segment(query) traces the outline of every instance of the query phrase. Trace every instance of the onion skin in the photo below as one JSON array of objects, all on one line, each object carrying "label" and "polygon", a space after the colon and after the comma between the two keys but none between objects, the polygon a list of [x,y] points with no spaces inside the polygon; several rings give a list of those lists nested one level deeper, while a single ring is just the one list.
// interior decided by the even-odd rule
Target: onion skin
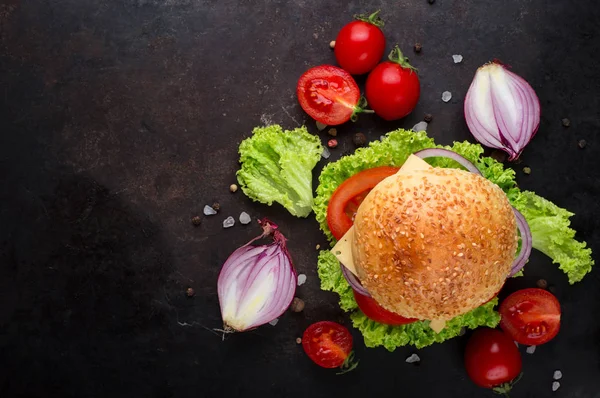
[{"label": "onion skin", "polygon": [[[234,251],[225,262],[218,277],[217,287],[220,307],[225,330],[240,332],[253,329],[269,322],[281,316],[290,305],[294,297],[297,284],[297,275],[287,248],[285,237],[277,230],[277,226],[265,219],[260,221],[264,231],[261,235]],[[270,245],[256,246],[250,245],[255,241],[267,237],[272,237],[273,241]]]},{"label": "onion skin", "polygon": [[495,61],[484,65],[478,69],[466,95],[464,105],[464,110],[466,122],[470,131],[476,140],[485,146],[502,150],[508,154],[510,161],[517,159],[525,147],[535,135],[539,127],[541,114],[539,100],[533,88],[521,77],[511,71],[499,62]]}]

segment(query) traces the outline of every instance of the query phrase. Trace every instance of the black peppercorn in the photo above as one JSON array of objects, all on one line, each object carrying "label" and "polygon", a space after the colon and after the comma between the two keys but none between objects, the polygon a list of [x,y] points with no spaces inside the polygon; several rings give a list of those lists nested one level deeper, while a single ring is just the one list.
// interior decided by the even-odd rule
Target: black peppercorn
[{"label": "black peppercorn", "polygon": [[424,121],[428,123],[430,123],[432,121],[433,117],[433,115],[428,113],[424,115]]},{"label": "black peppercorn", "polygon": [[201,223],[201,217],[197,216],[193,216],[195,217],[192,217],[191,221],[194,226],[199,226]]},{"label": "black peppercorn", "polygon": [[362,147],[366,145],[367,141],[366,136],[362,133],[355,133],[353,137],[353,141],[354,145],[358,147]]},{"label": "black peppercorn", "polygon": [[420,53],[422,51],[422,47],[421,43],[416,43],[414,46],[414,50],[416,53]]}]

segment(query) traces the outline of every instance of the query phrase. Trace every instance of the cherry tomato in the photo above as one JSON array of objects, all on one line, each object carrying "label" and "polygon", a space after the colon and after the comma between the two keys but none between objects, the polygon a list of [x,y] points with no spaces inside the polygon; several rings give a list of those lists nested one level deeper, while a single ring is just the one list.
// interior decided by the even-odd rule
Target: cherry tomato
[{"label": "cherry tomato", "polygon": [[305,331],[302,338],[302,345],[304,350],[311,360],[321,367],[328,368],[333,368],[342,367],[352,353],[353,340],[351,335],[347,328],[337,323],[329,321],[320,321],[309,326]]},{"label": "cherry tomato", "polygon": [[354,297],[361,311],[369,318],[377,322],[393,326],[399,326],[415,322],[418,319],[406,318],[393,312],[387,310],[377,303],[375,299],[361,294],[354,291]]},{"label": "cherry tomato", "polygon": [[365,196],[380,182],[387,177],[396,173],[400,168],[384,166],[365,170],[354,175],[342,183],[334,192],[329,202],[327,212],[327,220],[329,228],[335,238],[339,240],[353,225],[353,220],[357,210]]},{"label": "cherry tomato", "polygon": [[498,392],[507,392],[510,388],[509,383],[519,376],[521,372],[522,366],[521,356],[518,349],[510,337],[498,330],[486,328],[482,328],[475,331],[467,344],[465,352],[465,365],[467,373],[473,382],[479,386],[487,388],[493,388]]},{"label": "cherry tomato", "polygon": [[350,73],[356,75],[364,74],[372,70],[379,62],[384,54],[386,42],[384,35],[380,28],[383,23],[378,16],[379,10],[370,16],[358,16],[356,21],[351,22],[345,25],[337,35],[334,51],[337,62],[344,69]]},{"label": "cherry tomato", "polygon": [[500,327],[514,340],[521,344],[530,345],[540,345],[549,341],[555,337],[559,331],[561,314],[560,304],[554,295],[545,290],[537,288],[530,288],[520,290],[508,296],[501,304],[499,310],[501,317]]},{"label": "cherry tomato", "polygon": [[420,94],[420,81],[415,69],[408,63],[408,59],[404,57],[397,46],[391,53],[389,57],[390,61],[386,61],[378,65],[369,75],[366,82],[365,90],[365,94],[368,104],[375,113],[387,121],[396,120],[404,117],[413,111],[417,104]]},{"label": "cherry tomato", "polygon": [[346,71],[338,67],[330,65],[321,65],[310,69],[303,74],[298,81],[297,90],[297,96],[300,104],[304,111],[317,121],[327,125],[338,125],[350,120],[353,114],[361,111],[358,105],[360,98],[360,91],[357,84],[352,76]]}]

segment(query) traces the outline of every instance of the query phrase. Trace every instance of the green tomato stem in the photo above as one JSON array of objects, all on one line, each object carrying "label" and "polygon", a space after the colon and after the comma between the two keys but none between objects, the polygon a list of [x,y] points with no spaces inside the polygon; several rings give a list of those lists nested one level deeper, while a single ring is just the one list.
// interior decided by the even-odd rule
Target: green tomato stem
[{"label": "green tomato stem", "polygon": [[353,16],[357,20],[372,24],[373,25],[380,28],[384,26],[384,22],[379,16],[380,10],[378,10],[373,13],[369,15],[363,14],[358,14]]},{"label": "green tomato stem", "polygon": [[406,69],[410,69],[412,71],[418,72],[417,68],[413,67],[409,62],[409,61],[408,57],[405,57],[400,49],[398,45],[396,45],[394,49],[389,53],[388,59],[392,62],[399,64],[401,66]]}]

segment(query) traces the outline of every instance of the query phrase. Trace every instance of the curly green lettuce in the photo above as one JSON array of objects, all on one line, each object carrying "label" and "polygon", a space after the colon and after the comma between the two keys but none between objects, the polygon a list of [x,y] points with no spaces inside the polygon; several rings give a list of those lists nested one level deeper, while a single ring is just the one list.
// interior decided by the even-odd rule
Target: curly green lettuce
[{"label": "curly green lettuce", "polygon": [[[567,275],[571,284],[580,280],[590,271],[593,263],[590,250],[585,243],[574,239],[575,231],[569,227],[569,219],[573,214],[528,191],[520,191],[516,183],[514,170],[508,169],[492,158],[482,156],[484,151],[480,145],[467,142],[456,142],[451,146],[439,146],[423,132],[416,132],[400,129],[387,134],[385,138],[327,165],[320,175],[313,208],[317,221],[332,245],[336,242],[328,227],[326,218],[329,199],[335,190],[344,180],[365,169],[380,166],[401,166],[411,154],[425,148],[438,147],[453,150],[475,164],[485,177],[503,189],[512,205],[520,211],[526,219],[532,232],[533,246],[551,258]],[[382,345],[389,350],[408,344],[420,347],[444,341],[457,335],[462,327],[494,326],[499,322],[499,316],[494,310],[495,302],[491,302],[448,322],[446,328],[437,335],[425,321],[398,327],[383,325],[369,319],[358,310],[351,289],[343,277],[337,259],[330,252],[323,252],[319,256],[318,269],[322,289],[335,292],[340,296],[340,307],[346,311],[354,311],[351,316],[354,326],[358,328],[364,336],[366,345],[370,347]],[[457,162],[444,158],[432,158],[425,161],[436,167],[460,167]]]},{"label": "curly green lettuce", "polygon": [[244,140],[240,145],[239,150],[241,167],[237,174],[238,181],[243,192],[251,199],[271,206],[273,202],[281,203],[292,215],[299,217],[307,217],[312,210],[313,202],[312,177],[312,170],[320,159],[323,148],[318,137],[308,133],[305,127],[299,128],[289,131],[284,131],[278,124],[265,127],[258,127],[254,129],[251,137]]}]

